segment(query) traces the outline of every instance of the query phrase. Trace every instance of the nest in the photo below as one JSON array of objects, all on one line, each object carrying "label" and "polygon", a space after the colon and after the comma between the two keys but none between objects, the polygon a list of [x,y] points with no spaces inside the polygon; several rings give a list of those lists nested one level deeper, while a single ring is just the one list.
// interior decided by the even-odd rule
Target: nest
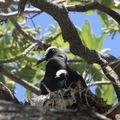
[{"label": "nest", "polygon": [[39,106],[40,108],[49,109],[54,109],[65,110],[69,110],[82,111],[87,109],[91,109],[99,113],[104,113],[112,106],[107,105],[105,101],[92,93],[90,90],[87,90],[81,89],[79,82],[78,82],[73,85],[75,85],[74,88],[70,87],[67,89],[63,89],[53,92],[49,92],[49,94],[47,95],[41,95],[38,97],[34,98],[31,100],[29,100],[29,104],[33,106]]}]

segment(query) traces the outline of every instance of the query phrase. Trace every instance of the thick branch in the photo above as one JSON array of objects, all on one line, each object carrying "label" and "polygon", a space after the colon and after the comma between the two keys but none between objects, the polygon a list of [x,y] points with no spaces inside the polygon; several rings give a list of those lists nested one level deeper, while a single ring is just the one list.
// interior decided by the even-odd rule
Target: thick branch
[{"label": "thick branch", "polygon": [[18,11],[19,14],[23,13],[25,6],[27,2],[27,0],[19,0]]},{"label": "thick branch", "polygon": [[1,82],[0,83],[0,100],[4,100],[9,101],[16,103],[20,103],[19,102],[17,99],[7,87]]},{"label": "thick branch", "polygon": [[108,56],[104,55],[106,56],[102,55],[102,59],[103,58],[108,62],[110,67],[114,70],[119,77],[120,79],[120,59],[117,58],[111,55],[106,55]]},{"label": "thick branch", "polygon": [[115,115],[120,114],[120,102],[114,106],[108,110],[108,111],[104,113],[104,115],[110,117],[110,118],[114,118]]},{"label": "thick branch", "polygon": [[3,101],[0,101],[0,116],[1,120],[14,120],[12,119],[17,120],[42,120],[40,119],[45,120],[79,120],[77,119],[84,120],[109,120],[111,119],[107,118],[104,116],[98,113],[96,113],[91,110],[84,110],[81,112],[74,112],[73,110],[73,112],[69,110],[67,111],[57,110],[51,109],[53,110],[47,110],[42,108],[42,110],[40,107],[30,106],[17,105],[15,104]]},{"label": "thick branch", "polygon": [[113,83],[114,83],[113,86],[117,96],[119,102],[120,100],[120,91],[119,78],[118,77],[108,64],[109,63],[105,60],[101,58],[101,62],[100,60],[101,64],[101,66],[104,73],[109,80]]},{"label": "thick branch", "polygon": [[38,95],[40,95],[41,92],[40,89],[26,81],[11,73],[2,66],[0,66],[0,73],[4,75],[17,83],[18,83],[23,86],[27,89],[34,93]]},{"label": "thick branch", "polygon": [[77,5],[65,7],[69,10],[68,11],[84,12],[86,12],[87,11],[96,9],[101,11],[109,15],[115,20],[117,21],[120,26],[120,14],[107,7],[103,5],[98,3],[99,2],[95,2],[84,6]]}]

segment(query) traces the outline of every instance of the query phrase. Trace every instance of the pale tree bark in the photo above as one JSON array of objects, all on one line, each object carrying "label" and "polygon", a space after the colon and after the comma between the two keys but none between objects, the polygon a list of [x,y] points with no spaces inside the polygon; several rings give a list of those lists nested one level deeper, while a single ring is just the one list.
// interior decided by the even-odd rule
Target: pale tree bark
[{"label": "pale tree bark", "polygon": [[42,109],[37,106],[38,107],[31,106],[27,106],[19,105],[4,101],[0,101],[0,120],[111,120],[99,114],[89,110],[81,112],[77,113],[79,112],[68,111],[52,110],[53,109],[49,110]]}]

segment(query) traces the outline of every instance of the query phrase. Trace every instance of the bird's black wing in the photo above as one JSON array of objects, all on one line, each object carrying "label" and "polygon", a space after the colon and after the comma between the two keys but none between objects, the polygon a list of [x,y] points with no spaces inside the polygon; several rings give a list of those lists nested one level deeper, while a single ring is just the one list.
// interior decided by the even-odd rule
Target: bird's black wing
[{"label": "bird's black wing", "polygon": [[68,66],[67,65],[68,76],[69,74],[68,79],[68,84],[72,83],[70,82],[75,82],[79,80],[81,84],[82,87],[85,88],[87,87],[85,81],[82,76]]}]

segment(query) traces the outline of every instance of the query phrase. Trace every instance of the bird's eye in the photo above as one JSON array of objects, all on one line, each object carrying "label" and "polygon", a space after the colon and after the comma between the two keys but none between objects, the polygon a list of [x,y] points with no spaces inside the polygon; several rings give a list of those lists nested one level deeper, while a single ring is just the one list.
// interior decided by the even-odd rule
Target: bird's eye
[{"label": "bird's eye", "polygon": [[49,50],[49,53],[52,53],[56,50],[53,48]]},{"label": "bird's eye", "polygon": [[53,52],[55,50],[54,47],[51,51]]}]

